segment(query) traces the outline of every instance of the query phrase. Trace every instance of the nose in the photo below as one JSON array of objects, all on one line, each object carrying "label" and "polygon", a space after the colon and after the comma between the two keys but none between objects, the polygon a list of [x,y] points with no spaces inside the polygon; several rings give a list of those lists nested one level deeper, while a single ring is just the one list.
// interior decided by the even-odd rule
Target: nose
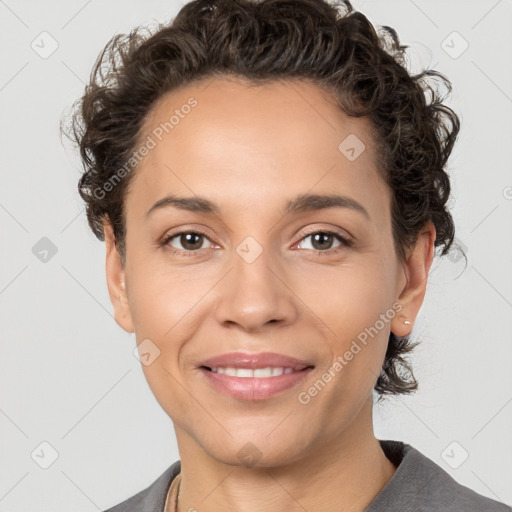
[{"label": "nose", "polygon": [[264,330],[270,326],[289,325],[295,321],[298,313],[296,299],[287,282],[285,271],[271,259],[269,251],[264,251],[256,260],[249,263],[235,253],[233,257],[231,270],[218,286],[218,298],[215,310],[216,320],[225,327],[232,327],[237,326],[247,332],[255,332]]}]

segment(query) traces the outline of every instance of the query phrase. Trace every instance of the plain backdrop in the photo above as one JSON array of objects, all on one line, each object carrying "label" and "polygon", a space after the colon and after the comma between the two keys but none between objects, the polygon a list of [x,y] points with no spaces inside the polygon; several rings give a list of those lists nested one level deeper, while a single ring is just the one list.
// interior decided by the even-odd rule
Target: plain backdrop
[{"label": "plain backdrop", "polygon": [[[0,511],[102,511],[143,489],[179,458],[172,423],[153,397],[134,354],[135,338],[121,330],[114,321],[104,276],[104,246],[90,233],[76,188],[81,166],[77,153],[59,140],[59,118],[82,93],[97,55],[114,33],[127,32],[134,26],[172,19],[182,4],[176,1],[78,0],[54,1],[2,0],[0,4],[0,181],[0,340]],[[412,359],[420,390],[410,397],[392,398],[375,407],[376,437],[406,441],[427,455],[461,483],[493,499],[512,504],[512,324],[512,169],[512,1],[360,0],[352,3],[376,24],[395,27],[403,43],[410,45],[410,65],[434,67],[451,79],[454,89],[448,103],[461,116],[462,130],[449,164],[453,187],[452,211],[456,221],[457,239],[468,255],[467,265],[456,250],[432,267],[426,298],[413,332],[422,342]]]}]

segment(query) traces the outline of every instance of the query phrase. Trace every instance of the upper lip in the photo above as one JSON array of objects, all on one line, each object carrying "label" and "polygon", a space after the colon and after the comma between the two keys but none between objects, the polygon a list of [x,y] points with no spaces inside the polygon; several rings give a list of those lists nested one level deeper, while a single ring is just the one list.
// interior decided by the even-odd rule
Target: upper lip
[{"label": "upper lip", "polygon": [[210,368],[225,367],[233,367],[238,368],[253,369],[271,367],[278,367],[291,368],[296,371],[302,370],[307,367],[313,366],[310,362],[281,354],[270,352],[253,353],[237,352],[232,352],[212,357],[204,361],[198,365]]}]

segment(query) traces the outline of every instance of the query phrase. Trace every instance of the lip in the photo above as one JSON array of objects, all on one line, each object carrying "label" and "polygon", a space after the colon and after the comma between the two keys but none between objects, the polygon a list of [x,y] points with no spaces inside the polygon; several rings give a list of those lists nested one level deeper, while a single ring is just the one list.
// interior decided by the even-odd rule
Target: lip
[{"label": "lip", "polygon": [[[234,398],[245,400],[264,400],[293,387],[299,385],[314,368],[314,365],[307,361],[275,353],[268,352],[256,354],[234,352],[210,358],[202,363],[199,368],[206,381],[217,390]],[[292,368],[294,372],[278,376],[258,378],[252,377],[237,377],[213,372],[208,369],[214,367],[230,367],[252,369],[270,367],[277,367]]]},{"label": "lip", "polygon": [[269,367],[288,367],[296,371],[302,370],[309,366],[314,366],[311,362],[280,354],[271,352],[263,352],[254,354],[241,352],[232,352],[210,358],[202,362],[199,366],[205,366],[209,368],[216,367],[232,367],[250,369]]}]

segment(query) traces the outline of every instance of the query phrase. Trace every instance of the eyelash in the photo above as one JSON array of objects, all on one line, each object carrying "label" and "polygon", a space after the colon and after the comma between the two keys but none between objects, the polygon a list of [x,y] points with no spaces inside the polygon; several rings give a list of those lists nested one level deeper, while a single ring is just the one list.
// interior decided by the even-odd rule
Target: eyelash
[{"label": "eyelash", "polygon": [[[326,250],[308,249],[308,251],[312,251],[314,254],[321,255],[331,255],[336,254],[347,248],[352,247],[352,241],[337,232],[326,230],[315,230],[304,234],[299,242],[301,242],[305,239],[315,234],[319,234],[332,235],[343,243],[338,247]],[[202,236],[209,240],[209,238],[207,234],[199,230],[188,230],[175,233],[167,237],[161,242],[161,246],[164,246],[172,255],[179,255],[179,254],[192,256],[202,251],[202,249],[193,251],[187,250],[180,250],[169,246],[169,242],[175,238],[185,234],[194,234]]]}]

